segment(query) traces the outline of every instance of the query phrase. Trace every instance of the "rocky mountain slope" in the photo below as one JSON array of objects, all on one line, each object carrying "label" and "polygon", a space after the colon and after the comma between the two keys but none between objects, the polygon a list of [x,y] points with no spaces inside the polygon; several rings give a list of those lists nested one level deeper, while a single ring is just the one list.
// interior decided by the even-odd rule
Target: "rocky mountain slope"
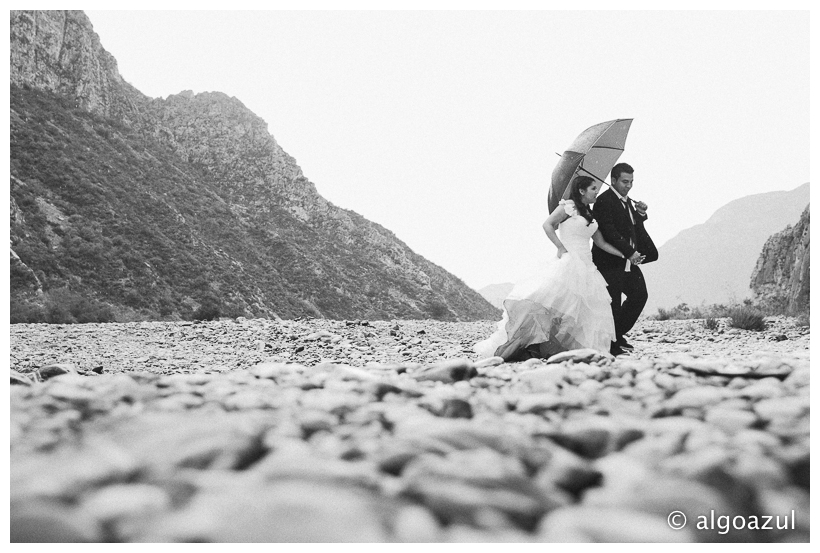
[{"label": "rocky mountain slope", "polygon": [[460,280],[412,251],[390,231],[322,198],[300,168],[268,132],[267,124],[236,99],[218,92],[194,94],[189,91],[151,100],[121,78],[114,58],[104,50],[85,13],[69,11],[11,11],[11,229],[12,297],[35,299],[45,291],[67,288],[110,304],[171,317],[186,317],[207,302],[227,314],[289,317],[495,319],[499,312]]},{"label": "rocky mountain slope", "polygon": [[810,287],[810,206],[806,206],[797,224],[771,236],[766,243],[754,269],[751,279],[751,287],[758,301],[773,303],[784,307],[791,312],[797,312],[809,309]]},{"label": "rocky mountain slope", "polygon": [[751,296],[749,280],[766,240],[789,224],[795,224],[809,202],[809,182],[792,190],[756,194],[737,199],[720,208],[704,223],[682,231],[659,248],[660,260],[643,267],[649,291],[649,299],[644,313],[654,313],[658,307],[671,308],[683,302],[691,305],[727,303]]}]

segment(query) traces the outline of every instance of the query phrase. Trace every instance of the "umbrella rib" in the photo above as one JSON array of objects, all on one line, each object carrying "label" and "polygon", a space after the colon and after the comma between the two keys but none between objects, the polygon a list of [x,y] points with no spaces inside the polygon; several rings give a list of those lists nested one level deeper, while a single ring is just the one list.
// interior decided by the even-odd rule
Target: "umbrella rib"
[{"label": "umbrella rib", "polygon": [[585,172],[590,176],[602,183],[607,184],[605,181],[593,174],[582,166],[578,166],[578,170],[581,170]]}]

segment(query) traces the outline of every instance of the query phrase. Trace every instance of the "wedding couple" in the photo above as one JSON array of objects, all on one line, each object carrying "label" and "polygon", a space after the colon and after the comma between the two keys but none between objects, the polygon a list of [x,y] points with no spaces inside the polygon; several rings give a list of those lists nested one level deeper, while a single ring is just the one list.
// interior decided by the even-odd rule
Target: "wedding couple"
[{"label": "wedding couple", "polygon": [[561,201],[543,224],[547,236],[557,249],[557,258],[550,261],[542,274],[517,284],[503,302],[504,313],[496,331],[487,339],[474,345],[474,351],[486,357],[497,355],[510,362],[535,357],[546,358],[563,351],[590,347],[617,356],[633,348],[624,337],[635,324],[648,298],[640,264],[657,260],[658,252],[644,227],[647,205],[629,198],[635,170],[626,163],[618,163],[611,171],[611,187],[599,196],[600,183],[590,176],[575,176],[570,185],[570,199]]}]

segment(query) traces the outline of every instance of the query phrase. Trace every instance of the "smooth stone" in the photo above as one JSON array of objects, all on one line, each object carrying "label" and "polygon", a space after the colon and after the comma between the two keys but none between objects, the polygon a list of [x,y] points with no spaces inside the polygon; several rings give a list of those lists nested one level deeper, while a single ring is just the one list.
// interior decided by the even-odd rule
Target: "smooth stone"
[{"label": "smooth stone", "polygon": [[603,384],[595,380],[587,379],[578,384],[578,390],[585,393],[595,393],[603,388]]},{"label": "smooth stone", "polygon": [[764,419],[770,421],[777,419],[795,419],[801,416],[808,411],[808,404],[804,402],[801,398],[791,397],[764,399],[754,404],[754,410]]},{"label": "smooth stone", "polygon": [[784,380],[784,384],[791,387],[792,389],[805,386],[809,386],[811,370],[809,366],[801,366],[803,367],[798,367]]},{"label": "smooth stone", "polygon": [[593,463],[564,448],[558,446],[549,448],[549,458],[541,467],[534,479],[536,485],[546,490],[557,487],[575,495],[590,487],[599,485],[602,478],[601,472],[596,469]]},{"label": "smooth stone", "polygon": [[767,356],[751,361],[750,364],[756,375],[776,376],[782,378],[787,377],[794,369],[791,364],[778,357]]},{"label": "smooth stone", "polygon": [[440,416],[448,418],[462,418],[469,419],[473,417],[473,410],[470,402],[457,398],[449,398],[443,400],[441,408],[437,414]]},{"label": "smooth stone", "polygon": [[679,390],[667,401],[670,407],[681,409],[686,408],[701,408],[718,403],[731,396],[731,392],[722,388],[707,386],[694,386]]},{"label": "smooth stone", "polygon": [[241,411],[270,408],[275,406],[271,398],[269,393],[263,390],[242,390],[220,399],[220,402],[227,411]]},{"label": "smooth stone", "polygon": [[[91,402],[98,396],[94,392],[82,386],[72,382],[63,380],[64,376],[53,377],[53,379],[46,388],[46,393],[55,398],[79,404],[86,404]],[[78,375],[75,376],[78,378],[85,378]],[[75,375],[65,375],[69,377]]]},{"label": "smooth stone", "polygon": [[171,508],[171,499],[166,491],[159,487],[148,484],[134,483],[136,484],[117,484],[104,487],[89,494],[82,500],[81,507],[83,511],[93,518],[99,521],[114,521],[127,518],[144,517],[157,514]]},{"label": "smooth stone", "polygon": [[493,356],[491,357],[485,358],[475,362],[474,366],[477,368],[482,368],[491,367],[503,364],[505,362],[503,358],[499,356]]},{"label": "smooth stone", "polygon": [[526,479],[509,483],[504,486],[483,486],[454,478],[419,478],[407,484],[407,495],[421,501],[442,520],[449,524],[462,523],[473,525],[481,525],[482,516],[486,509],[493,509],[505,514],[518,522],[520,526],[532,528],[544,514],[560,505],[551,497],[532,487]]},{"label": "smooth stone", "polygon": [[668,391],[677,392],[686,388],[696,386],[695,382],[687,378],[677,377],[667,373],[657,373],[654,378],[656,384],[660,387]]},{"label": "smooth stone", "polygon": [[477,375],[476,369],[473,363],[467,359],[450,359],[436,364],[425,367],[409,375],[418,381],[430,381],[447,383],[451,383],[462,380],[467,380]]},{"label": "smooth stone", "polygon": [[715,360],[703,359],[696,359],[687,355],[673,355],[675,356],[670,356],[673,363],[685,369],[703,373],[713,374],[720,373],[726,365],[725,361],[719,359]]},{"label": "smooth stone", "polygon": [[671,434],[678,435],[684,435],[703,430],[707,426],[704,422],[698,419],[679,416],[671,416],[648,420],[646,428],[648,433],[656,435],[667,435]]},{"label": "smooth stone", "polygon": [[785,465],[769,457],[757,454],[744,453],[737,456],[731,468],[731,473],[736,477],[745,480],[759,489],[778,489],[788,485],[790,480],[787,469]]},{"label": "smooth stone", "polygon": [[556,384],[562,382],[568,371],[566,366],[562,365],[550,365],[525,371],[519,374],[520,381],[526,383],[535,391],[553,391],[557,390]]},{"label": "smooth stone", "polygon": [[403,543],[432,543],[441,541],[441,530],[437,520],[430,511],[422,507],[414,505],[407,505],[399,510],[392,522],[393,537],[395,541]]},{"label": "smooth stone", "polygon": [[168,411],[184,411],[190,408],[202,405],[205,401],[202,397],[194,394],[186,393],[179,393],[156,400],[151,403],[151,410]]},{"label": "smooth stone", "polygon": [[92,487],[111,482],[124,481],[136,474],[141,467],[137,460],[126,451],[118,447],[110,441],[89,436],[85,438],[82,446],[64,444],[46,454],[37,452],[16,453],[12,452],[10,460],[10,493],[12,500],[16,498],[54,498],[72,500]]},{"label": "smooth stone", "polygon": [[597,458],[621,449],[627,444],[644,436],[644,431],[638,428],[626,419],[620,419],[615,417],[588,416],[566,420],[557,431],[550,433],[549,437],[559,445],[568,449],[585,458]]},{"label": "smooth stone", "polygon": [[629,444],[621,451],[625,454],[629,455],[642,462],[647,464],[656,465],[665,459],[681,452],[683,448],[684,436],[680,434],[667,434],[665,435],[644,437]]},{"label": "smooth stone", "polygon": [[774,378],[766,378],[761,380],[743,388],[739,393],[740,396],[752,399],[764,399],[785,396],[786,391],[780,381]]},{"label": "smooth stone", "polygon": [[377,466],[371,461],[345,461],[335,458],[321,458],[309,450],[291,449],[273,453],[268,455],[248,469],[249,473],[259,475],[269,481],[284,480],[302,480],[309,482],[325,483],[329,485],[353,485],[364,488],[376,489],[379,485]]},{"label": "smooth stone", "polygon": [[728,464],[731,458],[730,454],[723,447],[717,446],[707,446],[697,450],[685,452],[671,456],[658,463],[658,467],[665,473],[696,479],[714,469]]},{"label": "smooth stone", "polygon": [[59,503],[47,501],[32,501],[16,502],[12,500],[10,510],[10,543],[84,543],[97,542],[102,540],[100,529],[96,522],[75,509],[68,508]]},{"label": "smooth stone", "polygon": [[534,393],[530,394],[522,394],[518,399],[516,406],[516,411],[520,413],[538,413],[554,409],[564,404],[564,399],[560,395],[552,393]]},{"label": "smooth stone", "polygon": [[260,418],[238,413],[226,413],[222,410],[206,411],[201,409],[196,412],[174,413],[144,413],[137,417],[93,423],[87,428],[87,435],[104,437],[154,471],[166,472],[178,467],[229,469],[240,467],[249,460],[258,457],[262,448],[261,439],[265,426]]},{"label": "smooth stone", "polygon": [[447,527],[444,541],[451,543],[456,543],[460,544],[469,543],[527,543],[532,542],[531,534],[507,528],[495,528],[491,530],[480,529],[462,524],[454,524]]},{"label": "smooth stone", "polygon": [[697,541],[691,529],[674,530],[668,525],[666,517],[658,516],[631,509],[579,506],[567,506],[549,513],[542,521],[537,532],[536,540],[552,543],[584,542],[607,543],[660,543],[693,542]]},{"label": "smooth stone", "polygon": [[588,348],[582,349],[570,350],[556,354],[547,359],[547,364],[560,363],[566,361],[577,362],[593,362],[605,359],[611,360],[615,358],[607,353],[605,354],[594,349]]},{"label": "smooth stone", "polygon": [[20,385],[29,386],[33,384],[33,381],[27,376],[13,369],[10,369],[10,385]]},{"label": "smooth stone", "polygon": [[54,377],[67,374],[77,374],[76,365],[64,363],[66,364],[52,364],[42,367],[37,371],[43,380],[47,380]]},{"label": "smooth stone", "polygon": [[[626,510],[635,510],[659,517],[664,523],[672,511],[679,511],[684,513],[688,521],[687,528],[692,528],[699,515],[709,514],[711,509],[718,513],[736,513],[737,509],[722,492],[712,487],[696,481],[673,477],[650,471],[641,478],[628,478],[619,482],[617,474],[613,475],[614,480],[607,479],[606,473],[603,487],[588,489],[584,497],[584,502],[587,506],[606,507],[621,511]],[[695,541],[747,541],[748,537],[739,532],[722,536],[714,532],[694,532]]]},{"label": "smooth stone", "polygon": [[714,425],[729,433],[735,433],[743,429],[751,427],[757,422],[758,418],[753,412],[745,410],[720,408],[714,408],[707,410],[704,420],[707,422]]},{"label": "smooth stone", "polygon": [[277,379],[280,377],[298,374],[304,367],[300,365],[275,362],[263,362],[256,365],[250,369],[250,373],[258,378],[269,379]]},{"label": "smooth stone", "polygon": [[335,486],[308,481],[290,480],[252,487],[237,486],[232,489],[198,493],[185,508],[170,514],[139,539],[149,542],[304,543],[359,543],[386,542],[388,538],[383,520],[383,501],[371,493],[345,486]]}]

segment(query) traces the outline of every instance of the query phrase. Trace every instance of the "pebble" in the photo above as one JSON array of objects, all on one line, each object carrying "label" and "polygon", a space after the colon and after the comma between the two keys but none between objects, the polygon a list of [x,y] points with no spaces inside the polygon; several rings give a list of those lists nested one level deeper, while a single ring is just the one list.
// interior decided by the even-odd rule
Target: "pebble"
[{"label": "pebble", "polygon": [[20,385],[29,386],[33,384],[33,381],[27,376],[13,369],[10,369],[10,385]]},{"label": "pebble", "polygon": [[53,364],[42,367],[37,371],[41,378],[45,380],[58,376],[66,374],[76,374],[78,369],[72,364],[64,363],[62,364]]}]

